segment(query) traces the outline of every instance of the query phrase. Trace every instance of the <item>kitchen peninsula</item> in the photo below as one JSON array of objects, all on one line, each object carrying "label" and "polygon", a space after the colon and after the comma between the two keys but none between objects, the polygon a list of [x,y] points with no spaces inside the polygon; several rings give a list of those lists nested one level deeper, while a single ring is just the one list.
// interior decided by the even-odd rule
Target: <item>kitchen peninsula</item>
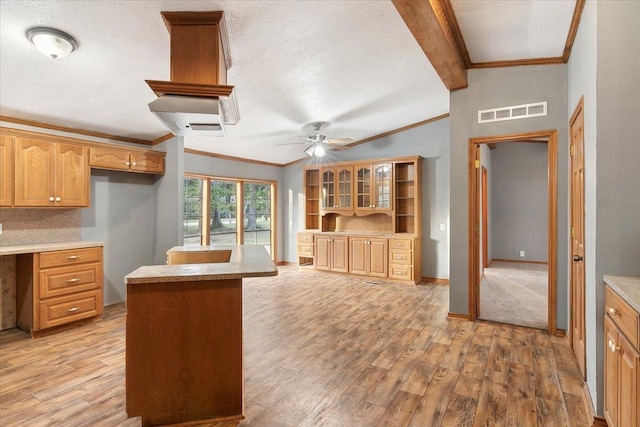
[{"label": "kitchen peninsula", "polygon": [[174,247],[167,252],[168,265],[142,266],[125,277],[127,289],[126,346],[126,410],[130,417],[141,416],[143,425],[167,425],[196,421],[240,420],[244,418],[242,335],[242,278],[272,276],[278,275],[277,268],[263,246],[216,245],[204,246]]}]

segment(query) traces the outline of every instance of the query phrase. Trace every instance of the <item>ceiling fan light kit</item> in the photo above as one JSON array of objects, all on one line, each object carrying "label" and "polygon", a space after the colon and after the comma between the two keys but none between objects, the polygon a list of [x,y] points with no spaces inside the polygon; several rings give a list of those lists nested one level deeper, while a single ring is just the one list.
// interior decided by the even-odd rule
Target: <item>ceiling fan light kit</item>
[{"label": "ceiling fan light kit", "polygon": [[325,156],[326,152],[324,148],[320,145],[316,143],[316,144],[312,145],[305,150],[305,154],[306,153],[311,157],[315,156],[316,157],[321,157]]},{"label": "ceiling fan light kit", "polygon": [[57,29],[48,27],[33,27],[26,31],[26,36],[30,41],[41,53],[54,59],[66,57],[78,47],[78,43],[72,36],[67,33]]},{"label": "ceiling fan light kit", "polygon": [[319,133],[322,123],[317,122],[313,124],[315,135],[303,136],[298,136],[306,142],[277,144],[280,145],[297,145],[301,144],[305,145],[309,145],[304,151],[309,157],[321,157],[325,156],[328,150],[347,150],[350,146],[342,144],[348,144],[354,141],[350,138],[327,138],[326,136]]}]

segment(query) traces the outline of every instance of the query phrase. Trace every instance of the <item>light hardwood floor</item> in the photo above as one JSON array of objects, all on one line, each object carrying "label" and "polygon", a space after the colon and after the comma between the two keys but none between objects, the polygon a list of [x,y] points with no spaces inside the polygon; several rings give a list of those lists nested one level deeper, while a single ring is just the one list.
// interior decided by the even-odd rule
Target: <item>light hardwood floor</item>
[{"label": "light hardwood floor", "polygon": [[[278,277],[246,280],[244,294],[246,417],[241,426],[514,426],[589,426],[581,395],[583,384],[575,359],[564,340],[537,330],[446,318],[449,288],[445,285],[368,284],[362,279],[282,267]],[[18,329],[0,332],[0,422],[1,426],[139,426],[139,419],[127,419],[124,406],[125,388],[124,367],[124,305],[108,307],[101,321],[34,341]]]}]

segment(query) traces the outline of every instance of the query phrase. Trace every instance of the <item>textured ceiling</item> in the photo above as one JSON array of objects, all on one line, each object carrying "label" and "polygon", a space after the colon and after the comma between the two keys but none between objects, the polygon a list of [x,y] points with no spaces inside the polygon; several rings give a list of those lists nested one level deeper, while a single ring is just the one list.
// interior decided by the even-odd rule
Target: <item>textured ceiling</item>
[{"label": "textured ceiling", "polygon": [[[233,65],[228,74],[228,84],[234,85],[241,119],[237,125],[227,127],[227,136],[223,138],[186,137],[184,145],[188,148],[277,163],[285,163],[305,156],[302,145],[275,146],[279,144],[301,141],[295,136],[311,134],[313,121],[329,122],[320,132],[330,137],[350,137],[357,140],[404,126],[448,112],[448,93],[391,2],[385,1],[7,1],[0,2],[0,114],[78,128],[88,129],[141,139],[154,139],[169,132],[149,111],[147,104],[155,98],[144,79],[169,80],[169,35],[160,15],[161,10],[224,10]],[[56,27],[73,35],[79,41],[79,49],[66,58],[53,60],[37,52],[24,35],[27,28],[40,25]]]},{"label": "textured ceiling", "polygon": [[575,0],[450,0],[472,63],[535,58],[562,57],[576,2]]},{"label": "textured ceiling", "polygon": [[[329,137],[348,137],[359,140],[449,112],[449,94],[390,0],[365,1],[195,1],[101,1],[87,0],[51,1],[23,1],[1,0],[0,5],[0,114],[7,116],[149,140],[168,134],[168,130],[149,112],[147,104],[156,98],[143,80],[169,80],[169,35],[159,12],[164,11],[224,10],[233,65],[228,74],[228,84],[234,85],[241,119],[236,126],[228,126],[226,138],[185,137],[185,147],[221,154],[282,164],[304,157],[302,145],[277,145],[300,141],[296,136],[312,134],[312,122],[325,122],[321,133]],[[561,56],[576,1],[485,0],[451,0],[473,62],[552,56]],[[53,60],[37,52],[25,36],[25,30],[34,26],[52,26],[72,34],[81,46],[67,58]]]}]

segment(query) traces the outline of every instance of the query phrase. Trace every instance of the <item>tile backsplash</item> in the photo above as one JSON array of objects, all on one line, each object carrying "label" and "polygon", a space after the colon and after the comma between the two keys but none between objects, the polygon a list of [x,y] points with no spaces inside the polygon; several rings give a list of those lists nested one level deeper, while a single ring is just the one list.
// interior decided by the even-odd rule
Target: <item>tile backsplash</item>
[{"label": "tile backsplash", "polygon": [[80,240],[81,232],[81,209],[33,209],[11,208],[9,209],[0,209],[0,222],[2,226],[2,234],[0,234],[0,246],[4,246]]}]

